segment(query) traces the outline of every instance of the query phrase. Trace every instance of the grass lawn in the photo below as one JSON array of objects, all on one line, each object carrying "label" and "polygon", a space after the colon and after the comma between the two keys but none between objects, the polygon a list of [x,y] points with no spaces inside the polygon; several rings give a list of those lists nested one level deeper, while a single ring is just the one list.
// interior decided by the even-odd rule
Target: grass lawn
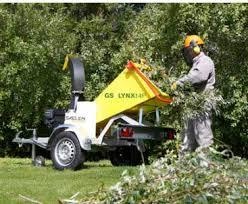
[{"label": "grass lawn", "polygon": [[103,183],[105,188],[107,188],[117,182],[124,169],[128,169],[133,172],[137,169],[134,167],[113,167],[109,161],[91,162],[86,162],[84,168],[78,171],[69,171],[71,170],[60,171],[54,170],[52,167],[51,161],[46,161],[46,167],[35,167],[31,165],[31,159],[26,159],[0,158],[0,203],[6,204],[15,203],[29,203],[20,197],[19,194],[44,203],[58,203],[58,199],[67,199],[78,192],[80,192],[77,198],[82,198],[89,193],[97,190]]}]

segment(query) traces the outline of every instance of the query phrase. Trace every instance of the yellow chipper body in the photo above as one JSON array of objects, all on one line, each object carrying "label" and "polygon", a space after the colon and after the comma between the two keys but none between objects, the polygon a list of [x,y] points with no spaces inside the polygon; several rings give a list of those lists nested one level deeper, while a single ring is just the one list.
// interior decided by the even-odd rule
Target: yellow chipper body
[{"label": "yellow chipper body", "polygon": [[96,113],[96,122],[99,123],[103,122],[116,115],[122,113],[133,114],[138,113],[142,109],[144,113],[152,111],[159,107],[169,104],[172,101],[168,94],[164,93],[149,80],[138,68],[133,62],[129,61],[126,67],[102,92],[95,100],[97,112]]},{"label": "yellow chipper body", "polygon": [[[121,165],[137,165],[147,161],[148,154],[146,142],[153,141],[161,142],[170,139],[174,139],[175,131],[171,128],[159,127],[159,107],[167,105],[173,101],[169,95],[163,92],[140,71],[138,64],[129,61],[127,65],[124,69],[100,94],[94,101],[85,101],[83,96],[84,82],[84,68],[79,58],[67,56],[65,62],[64,69],[70,68],[72,80],[72,94],[70,106],[68,110],[64,110],[50,109],[45,112],[45,123],[53,132],[47,137],[38,137],[38,131],[33,128],[33,137],[29,139],[20,138],[21,131],[18,133],[13,141],[21,145],[25,143],[33,144],[32,158],[35,163],[35,146],[37,145],[50,151],[51,157],[53,164],[56,169],[77,169],[85,160],[85,152],[96,151],[102,150],[108,152],[111,163],[116,166]],[[147,122],[143,120],[143,115],[147,113],[155,113],[155,120],[153,124]]]}]

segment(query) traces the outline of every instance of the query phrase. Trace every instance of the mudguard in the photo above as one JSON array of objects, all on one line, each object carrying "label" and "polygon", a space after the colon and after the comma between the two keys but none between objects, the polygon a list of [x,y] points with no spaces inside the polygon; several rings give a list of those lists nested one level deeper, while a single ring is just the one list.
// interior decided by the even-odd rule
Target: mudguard
[{"label": "mudguard", "polygon": [[60,125],[54,129],[50,136],[48,143],[48,149],[50,149],[51,144],[54,138],[60,133],[64,131],[68,132],[72,132],[77,138],[79,142],[82,149],[88,151],[92,150],[91,149],[91,146],[92,142],[90,138],[83,138],[83,136],[80,136],[78,128],[76,126],[69,124],[63,124],[65,125]]}]

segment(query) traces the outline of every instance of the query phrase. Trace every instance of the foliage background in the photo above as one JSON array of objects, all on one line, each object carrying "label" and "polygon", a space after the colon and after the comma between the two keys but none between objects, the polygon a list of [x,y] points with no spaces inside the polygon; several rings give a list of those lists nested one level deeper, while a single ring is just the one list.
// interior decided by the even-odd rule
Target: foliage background
[{"label": "foliage background", "polygon": [[[169,83],[174,79],[179,77],[188,71],[180,52],[184,38],[187,33],[198,34],[203,37],[206,43],[206,49],[215,62],[217,82],[216,86],[220,91],[226,103],[221,107],[219,115],[214,118],[214,129],[215,137],[231,146],[235,154],[247,157],[248,153],[248,105],[247,101],[248,85],[247,71],[248,67],[248,8],[248,4],[0,4],[0,143],[0,156],[15,155],[20,151],[10,142],[17,131],[26,127],[35,127],[40,126],[42,122],[44,109],[53,107],[60,108],[66,108],[70,99],[70,79],[67,73],[63,73],[61,69],[63,64],[64,58],[67,53],[78,53],[81,57],[85,66],[87,85],[85,94],[88,100],[94,99],[108,83],[110,83],[123,68],[128,59],[137,60],[144,57],[155,69],[151,77],[162,89],[167,90]],[[180,131],[180,117],[185,111],[171,106],[164,109],[164,125],[176,127]]]}]

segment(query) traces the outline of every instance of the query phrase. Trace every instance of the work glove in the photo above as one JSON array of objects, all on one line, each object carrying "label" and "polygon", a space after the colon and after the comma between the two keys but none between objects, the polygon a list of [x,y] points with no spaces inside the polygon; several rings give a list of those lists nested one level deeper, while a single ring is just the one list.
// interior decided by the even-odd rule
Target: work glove
[{"label": "work glove", "polygon": [[171,90],[174,91],[177,89],[177,83],[175,81],[171,86]]}]

